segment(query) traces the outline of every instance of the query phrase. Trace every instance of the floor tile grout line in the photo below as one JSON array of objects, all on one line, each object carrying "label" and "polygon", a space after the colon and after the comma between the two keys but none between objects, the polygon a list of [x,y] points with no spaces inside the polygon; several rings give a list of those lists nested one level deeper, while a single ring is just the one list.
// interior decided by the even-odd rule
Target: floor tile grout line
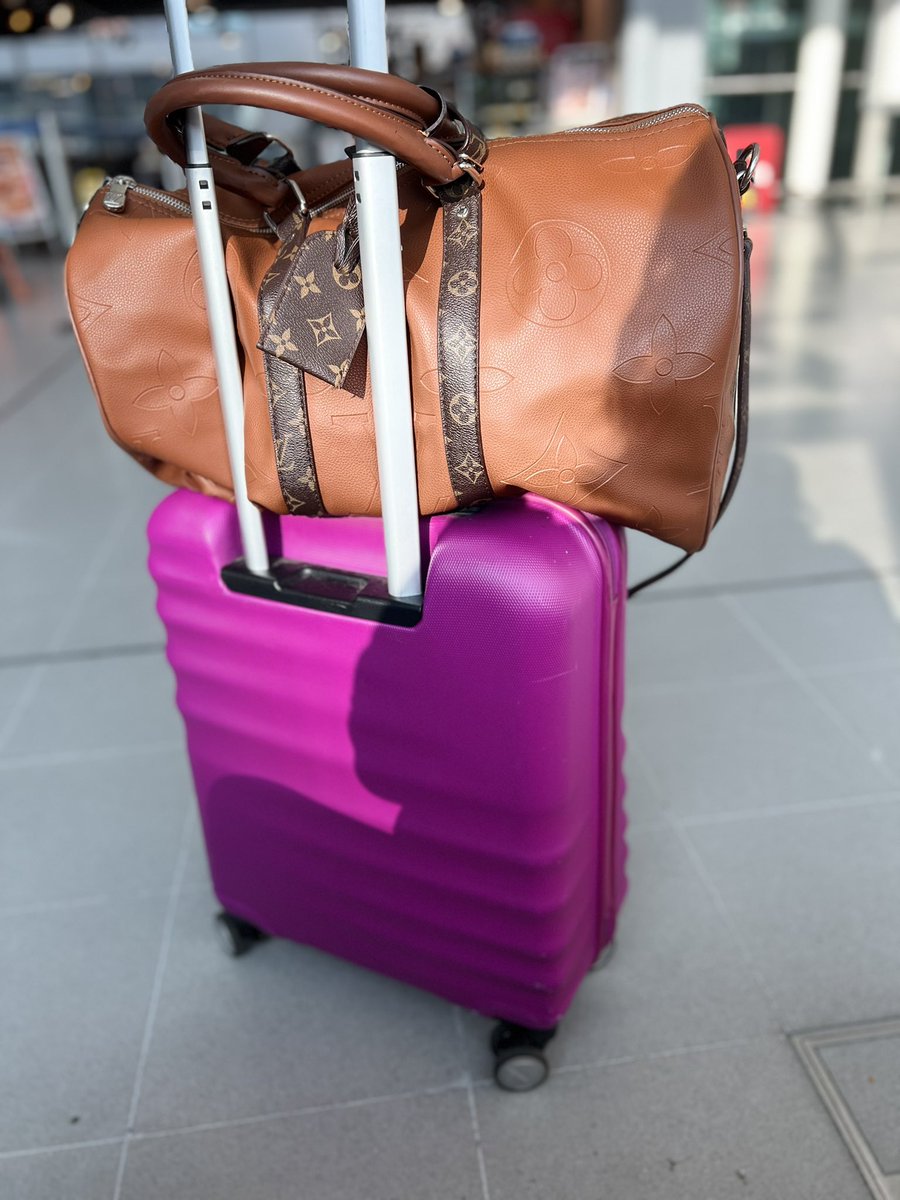
[{"label": "floor tile grout line", "polygon": [[163,639],[155,642],[144,642],[66,650],[38,652],[0,657],[0,671],[46,665],[51,666],[73,663],[98,661],[150,655],[164,652],[166,647]]},{"label": "floor tile grout line", "polygon": [[49,649],[53,651],[62,649],[63,640],[73,627],[78,617],[81,606],[96,583],[101,579],[102,571],[114,554],[118,539],[133,516],[130,507],[123,507],[107,530],[107,537],[98,547],[89,564],[88,568],[75,589],[72,600],[49,642]]},{"label": "floor tile grout line", "polygon": [[128,1136],[129,1142],[134,1143],[255,1126],[272,1121],[281,1121],[390,1103],[417,1100],[465,1091],[466,1085],[465,1080],[457,1080],[447,1084],[400,1092],[304,1106],[291,1110],[282,1110],[159,1130],[135,1131]]},{"label": "floor tile grout line", "polygon": [[898,662],[892,659],[882,657],[877,659],[853,659],[841,660],[831,663],[818,665],[805,668],[805,674],[811,681],[832,679],[848,672],[870,675],[886,675],[897,672]]},{"label": "floor tile grout line", "polygon": [[466,1091],[471,1125],[475,1141],[476,1156],[481,1184],[483,1200],[491,1200],[491,1196],[480,1125],[474,1088],[471,1078],[469,1078]]},{"label": "floor tile grout line", "polygon": [[638,759],[659,807],[657,816],[629,823],[629,832],[637,834],[656,833],[678,826],[685,828],[696,828],[748,821],[766,820],[776,817],[825,813],[882,804],[900,803],[900,786],[887,781],[884,789],[843,796],[827,796],[822,799],[727,811],[680,814],[667,803],[663,795],[663,790],[654,767],[641,752],[640,735],[629,732],[627,738],[629,758]]},{"label": "floor tile grout line", "polygon": [[124,1140],[124,1135],[106,1137],[81,1141],[62,1143],[12,1150],[0,1151],[0,1163],[11,1160],[40,1157],[45,1155],[105,1147],[120,1146]]},{"label": "floor tile grout line", "polygon": [[[5,906],[0,906],[0,922],[21,917],[37,916],[57,912],[67,912],[75,910],[102,906],[111,902],[114,897],[107,895],[96,895],[98,896],[80,897],[67,900],[51,901],[31,905]],[[120,896],[115,898],[120,900],[124,898]]]},{"label": "floor tile grout line", "polygon": [[[94,908],[112,904],[133,903],[155,900],[168,899],[171,893],[171,886],[153,888],[145,887],[92,896],[82,896],[40,903],[0,906],[0,922],[21,917],[40,916],[57,912],[65,912],[86,908]],[[211,885],[207,882],[181,883],[180,896],[209,892]]]},{"label": "floor tile grout line", "polygon": [[[49,649],[57,649],[65,635],[72,627],[80,605],[89,592],[112,553],[119,533],[129,518],[129,512],[125,508],[107,529],[107,538],[97,546],[85,573],[73,590],[72,602],[49,639]],[[0,756],[2,756],[21,719],[37,692],[49,669],[47,664],[33,668],[9,714],[0,729]]]},{"label": "floor tile grout line", "polygon": [[469,1065],[462,1020],[462,1011],[459,1005],[453,1005],[453,1018],[458,1048],[463,1066],[470,1121],[482,1192],[482,1200],[491,1200],[490,1190],[480,1125],[475,1097],[472,1073]]},{"label": "floor tile grout line", "polygon": [[780,663],[787,674],[830,721],[860,750],[886,781],[896,786],[900,781],[884,762],[872,759],[869,746],[856,730],[840,713],[813,681],[781,648],[736,598],[729,597],[722,599],[735,617],[754,638]]},{"label": "floor tile grout line", "polygon": [[770,577],[757,580],[746,579],[729,582],[689,585],[680,587],[674,586],[643,594],[637,603],[642,606],[679,600],[710,598],[720,598],[765,592],[799,590],[859,582],[877,582],[887,579],[893,579],[900,575],[900,564],[888,567],[851,569],[845,572],[827,572],[817,575],[789,577]]},{"label": "floor tile grout line", "polygon": [[[787,1035],[781,1029],[738,1038],[724,1039],[711,1042],[693,1044],[640,1054],[622,1056],[615,1058],[593,1060],[585,1063],[573,1063],[562,1066],[554,1067],[553,1075],[566,1074],[647,1063],[751,1045],[763,1040],[771,1039],[786,1040]],[[476,1087],[486,1087],[494,1084],[492,1079],[477,1080]]]},{"label": "floor tile grout line", "polygon": [[[783,1028],[784,1022],[777,1003],[765,977],[758,965],[755,956],[740,931],[735,925],[719,890],[707,871],[700,855],[690,838],[688,830],[678,825],[671,810],[667,807],[665,811],[671,829],[677,837],[696,876],[700,881],[725,927],[730,932],[767,1007],[778,1023],[778,1028]],[[645,760],[644,767],[647,780],[659,803],[663,803],[661,787],[655,768],[651,762]]]},{"label": "floor tile grout line", "polygon": [[781,804],[763,808],[681,815],[671,814],[671,824],[686,828],[700,828],[719,825],[769,819],[773,817],[787,817],[856,809],[872,805],[900,803],[900,788],[892,787],[882,791],[846,797],[831,797],[818,801],[797,802],[792,804]]},{"label": "floor tile grout line", "polygon": [[[473,1079],[470,1073],[468,1078],[436,1086],[320,1104],[180,1127],[147,1131],[136,1131],[122,1135],[5,1151],[0,1151],[0,1161],[99,1147],[141,1143],[261,1125],[269,1123],[386,1104],[425,1099],[432,1097],[495,1088],[496,1082],[490,1077]],[[778,1030],[752,1036],[695,1044],[639,1054],[556,1067],[553,1074],[560,1075],[632,1065],[740,1047],[771,1039],[782,1040],[787,1036]]]},{"label": "floor tile grout line", "polygon": [[785,1020],[775,995],[754,953],[734,921],[721,893],[708,871],[697,848],[691,840],[689,830],[673,825],[676,834],[684,849],[695,872],[712,900],[714,906],[725,926],[730,932],[751,975],[771,1014],[777,1022],[779,1030],[783,1032],[785,1025]]},{"label": "floor tile grout line", "polygon": [[123,1184],[129,1145],[137,1118],[146,1067],[148,1061],[174,930],[181,888],[187,865],[193,827],[193,810],[191,805],[187,805],[183,821],[180,844],[165,914],[154,976],[137,1064],[126,1126],[126,1134],[122,1143],[113,1192],[113,1200],[119,1200]]},{"label": "floor tile grout line", "polygon": [[447,1084],[402,1092],[306,1106],[292,1110],[283,1110],[187,1126],[131,1133],[81,1141],[44,1145],[0,1152],[0,1162],[7,1159],[37,1157],[47,1154],[107,1146],[123,1146],[126,1142],[134,1144],[253,1126],[390,1103],[424,1099],[434,1096],[448,1095],[466,1090],[466,1082],[458,1080]]},{"label": "floor tile grout line", "polygon": [[45,752],[23,755],[9,755],[0,757],[0,772],[8,770],[12,771],[45,767],[67,766],[107,761],[115,761],[121,758],[152,756],[165,753],[170,754],[185,754],[185,743],[181,740],[168,740],[164,741],[111,747],[99,747],[82,751]]},{"label": "floor tile grout line", "polygon": [[705,693],[720,691],[725,686],[733,690],[753,687],[762,684],[784,681],[785,671],[779,664],[774,663],[772,668],[757,672],[734,675],[724,675],[686,680],[651,682],[633,682],[628,689],[630,699],[679,697],[687,695],[701,695]]},{"label": "floor tile grout line", "polygon": [[36,398],[40,396],[50,384],[56,381],[66,368],[67,360],[77,362],[77,349],[69,342],[62,352],[42,368],[30,379],[26,381],[8,398],[0,406],[0,423],[21,411]]}]

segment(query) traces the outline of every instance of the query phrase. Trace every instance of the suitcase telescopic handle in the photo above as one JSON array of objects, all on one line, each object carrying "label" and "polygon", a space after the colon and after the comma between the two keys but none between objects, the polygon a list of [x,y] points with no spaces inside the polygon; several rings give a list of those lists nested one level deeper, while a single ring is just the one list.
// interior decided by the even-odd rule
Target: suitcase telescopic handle
[{"label": "suitcase telescopic handle", "polygon": [[[413,601],[422,595],[422,576],[418,500],[395,158],[389,150],[403,148],[429,176],[456,178],[459,173],[452,150],[423,136],[421,124],[336,92],[323,96],[328,90],[312,84],[303,97],[316,99],[321,108],[300,114],[353,134],[357,145],[351,153],[359,223],[360,261],[364,294],[388,588],[392,596]],[[225,102],[233,102],[234,72],[193,72],[186,98],[177,77],[158,94],[175,92],[175,104],[164,101],[147,114],[148,127],[167,154],[174,131],[166,119],[172,112],[183,111],[185,167],[206,297],[245,559],[251,571],[264,574],[269,568],[260,515],[247,498],[244,469],[243,402],[241,376],[212,174],[199,104],[216,101],[216,88],[226,85]],[[384,0],[349,0],[348,19],[352,68],[386,73],[388,64]],[[193,71],[186,0],[164,0],[176,77]],[[293,112],[284,102],[285,80],[274,78],[274,102],[267,104],[271,89],[256,90],[244,102]],[[288,84],[299,92],[299,83]]]},{"label": "suitcase telescopic handle", "polygon": [[[371,146],[358,134],[352,158],[357,203],[361,272],[365,301],[377,455],[389,593],[398,598],[415,601],[423,592],[414,432],[401,249],[396,159],[382,147]],[[348,0],[348,27],[352,67],[387,73],[388,66],[385,0]]]},{"label": "suitcase telescopic handle", "polygon": [[[255,574],[267,575],[270,565],[261,514],[248,498],[244,460],[244,420],[243,385],[228,284],[212,169],[209,164],[202,114],[198,107],[185,113],[185,173],[197,243],[230,466],[244,558],[247,568]],[[177,74],[193,70],[186,0],[164,0],[173,67]]]}]

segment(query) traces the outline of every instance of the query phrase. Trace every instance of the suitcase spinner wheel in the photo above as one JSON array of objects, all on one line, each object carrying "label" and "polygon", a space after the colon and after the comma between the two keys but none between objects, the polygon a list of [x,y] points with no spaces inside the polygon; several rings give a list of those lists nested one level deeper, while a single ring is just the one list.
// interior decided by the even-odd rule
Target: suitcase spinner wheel
[{"label": "suitcase spinner wheel", "polygon": [[499,1022],[491,1034],[490,1045],[495,1059],[493,1075],[498,1086],[507,1091],[516,1092],[530,1091],[542,1085],[549,1076],[550,1067],[543,1050],[556,1033],[556,1027],[546,1030],[534,1030],[508,1022]]},{"label": "suitcase spinner wheel", "polygon": [[257,943],[267,940],[267,935],[249,922],[222,910],[215,918],[216,933],[223,950],[231,957],[241,957],[254,947]]}]

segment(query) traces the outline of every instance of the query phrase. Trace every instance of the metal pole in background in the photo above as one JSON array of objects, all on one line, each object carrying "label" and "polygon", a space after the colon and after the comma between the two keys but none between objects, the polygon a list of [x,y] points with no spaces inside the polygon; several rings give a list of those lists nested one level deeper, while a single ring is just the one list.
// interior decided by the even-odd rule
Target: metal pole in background
[{"label": "metal pole in background", "polygon": [[891,149],[890,140],[892,118],[900,109],[900,0],[876,0],[870,19],[865,56],[866,83],[860,97],[861,106],[853,166],[853,178],[863,199],[876,199],[883,195],[885,182],[889,174]]},{"label": "metal pole in background", "polygon": [[[201,110],[195,107],[186,113],[185,134],[187,161],[185,172],[197,241],[221,404],[245,562],[250,572],[265,575],[270,568],[261,515],[248,498],[244,461],[244,418],[243,385],[237,348],[212,169],[209,164]],[[174,72],[180,74],[193,69],[186,0],[164,0]]]},{"label": "metal pole in background", "polygon": [[68,162],[56,115],[52,110],[45,110],[39,114],[37,119],[39,143],[56,215],[58,237],[67,249],[74,239],[78,218],[73,198]]},{"label": "metal pole in background", "polygon": [[[361,269],[364,292],[380,489],[389,591],[396,598],[415,598],[422,594],[422,575],[414,436],[399,225],[399,205],[394,157],[357,139],[353,162],[359,223]],[[352,66],[381,71],[388,71],[384,0],[350,0],[348,7],[351,59]]]},{"label": "metal pole in background", "polygon": [[706,0],[626,0],[620,39],[619,98],[621,110],[626,113],[652,110],[690,101],[703,102],[706,67]]},{"label": "metal pole in background", "polygon": [[790,118],[784,179],[786,192],[808,200],[817,199],[823,194],[828,184],[836,131],[846,37],[847,0],[809,0],[805,27],[798,54],[795,92]]}]

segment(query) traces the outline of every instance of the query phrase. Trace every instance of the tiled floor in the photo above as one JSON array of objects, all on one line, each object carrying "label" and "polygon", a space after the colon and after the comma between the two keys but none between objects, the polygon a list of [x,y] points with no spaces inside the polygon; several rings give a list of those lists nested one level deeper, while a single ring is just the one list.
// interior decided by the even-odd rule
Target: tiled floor
[{"label": "tiled floor", "polygon": [[[487,1021],[304,948],[271,942],[238,964],[223,957],[210,931],[211,902],[173,693],[143,562],[145,517],[163,491],[104,438],[62,317],[55,272],[38,271],[38,296],[27,313],[0,313],[0,978],[0,1194],[7,1200],[672,1200],[864,1200],[869,1192],[786,1037],[787,1032],[900,1015],[900,473],[896,468],[900,430],[900,211],[789,216],[756,228],[755,414],[746,482],[711,547],[681,573],[631,606],[628,719],[631,792],[631,889],[613,962],[588,980],[551,1051],[556,1073],[538,1093],[502,1095],[488,1082]],[[634,573],[668,558],[668,550],[632,539]],[[889,1132],[900,1120],[885,1112],[866,1119]]]}]

